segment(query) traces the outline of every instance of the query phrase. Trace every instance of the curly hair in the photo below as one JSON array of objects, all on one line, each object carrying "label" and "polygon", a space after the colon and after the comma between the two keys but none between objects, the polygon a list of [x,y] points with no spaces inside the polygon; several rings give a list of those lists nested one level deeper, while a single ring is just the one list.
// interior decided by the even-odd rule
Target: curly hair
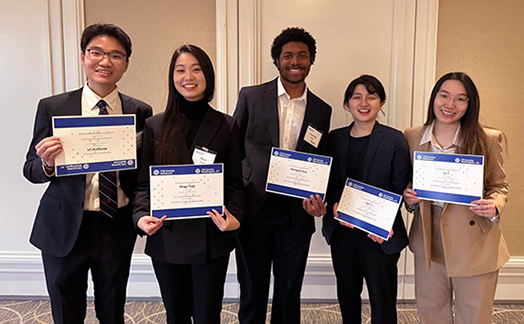
[{"label": "curly hair", "polygon": [[315,59],[316,55],[316,41],[310,33],[299,27],[290,27],[283,30],[274,40],[271,47],[271,54],[273,61],[274,65],[277,66],[277,61],[279,58],[282,51],[282,47],[286,44],[290,42],[300,42],[306,44],[308,47],[311,60],[311,64],[314,64]]}]

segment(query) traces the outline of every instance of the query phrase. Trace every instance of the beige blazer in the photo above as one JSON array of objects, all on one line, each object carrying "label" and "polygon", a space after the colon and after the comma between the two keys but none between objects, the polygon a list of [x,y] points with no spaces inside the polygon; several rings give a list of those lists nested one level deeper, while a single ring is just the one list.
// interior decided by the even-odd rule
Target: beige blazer
[{"label": "beige blazer", "polygon": [[[460,276],[473,276],[493,272],[503,266],[509,259],[509,251],[500,230],[499,224],[490,222],[485,218],[472,213],[467,206],[455,204],[446,204],[441,216],[441,232],[447,272],[449,277]],[[507,200],[508,185],[503,167],[503,134],[497,130],[485,128],[488,142],[488,152],[485,158],[484,199],[493,200],[500,214],[502,214]],[[410,232],[410,249],[417,255],[425,255],[428,270],[431,266],[432,238],[431,201],[422,201],[415,213]],[[412,160],[414,151],[430,151],[430,142],[421,146],[420,142],[424,131],[423,125],[405,130],[405,136],[409,146]]]}]

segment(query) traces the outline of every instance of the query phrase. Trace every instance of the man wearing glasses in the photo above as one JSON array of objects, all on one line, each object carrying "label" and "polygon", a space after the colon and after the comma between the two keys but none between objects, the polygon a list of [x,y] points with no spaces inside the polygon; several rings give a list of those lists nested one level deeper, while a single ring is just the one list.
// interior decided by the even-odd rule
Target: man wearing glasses
[{"label": "man wearing glasses", "polygon": [[[136,114],[136,129],[138,142],[146,119],[153,114],[149,105],[120,93],[116,86],[128,67],[132,44],[128,35],[119,27],[109,24],[94,24],[84,30],[81,40],[81,62],[88,80],[83,88],[43,99],[39,102],[36,115],[33,136],[24,166],[24,176],[32,183],[50,183],[40,202],[30,239],[31,243],[41,250],[54,323],[84,323],[86,312],[86,297],[88,270],[91,270],[94,287],[96,316],[101,323],[124,323],[124,305],[131,258],[136,238],[132,222],[132,205],[136,183],[136,170],[56,177],[54,173],[55,156],[62,151],[62,144],[59,138],[52,135],[52,116],[63,116],[78,115],[85,116],[131,114]],[[107,198],[103,190],[112,190],[114,200]]]}]

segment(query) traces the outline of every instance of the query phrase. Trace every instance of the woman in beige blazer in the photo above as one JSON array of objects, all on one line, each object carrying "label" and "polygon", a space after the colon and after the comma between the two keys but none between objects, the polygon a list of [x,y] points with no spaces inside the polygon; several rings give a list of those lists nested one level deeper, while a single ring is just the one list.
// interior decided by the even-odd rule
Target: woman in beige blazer
[{"label": "woman in beige blazer", "polygon": [[485,159],[484,184],[484,199],[470,202],[473,206],[443,203],[418,199],[415,191],[409,188],[404,191],[404,198],[408,211],[415,213],[410,233],[410,248],[415,256],[415,291],[418,311],[422,323],[453,323],[452,302],[455,293],[455,323],[491,323],[491,316],[499,269],[509,260],[509,253],[499,227],[500,216],[507,200],[508,185],[503,168],[503,146],[505,139],[503,133],[497,130],[481,126],[479,122],[479,98],[477,88],[469,76],[461,72],[454,72],[442,76],[435,85],[431,94],[427,120],[423,126],[406,129],[405,134],[412,157],[414,151],[483,155]]}]

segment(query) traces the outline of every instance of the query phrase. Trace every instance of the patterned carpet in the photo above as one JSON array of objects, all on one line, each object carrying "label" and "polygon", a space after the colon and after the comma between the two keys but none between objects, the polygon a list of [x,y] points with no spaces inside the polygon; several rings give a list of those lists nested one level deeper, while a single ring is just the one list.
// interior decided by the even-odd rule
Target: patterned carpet
[{"label": "patterned carpet", "polygon": [[[49,301],[40,301],[0,300],[0,324],[9,324],[28,323],[33,324],[52,323]],[[165,323],[165,315],[162,303],[158,302],[128,302],[126,306],[126,323],[133,324]],[[341,323],[340,311],[337,304],[302,303],[302,323],[307,324],[336,324]],[[496,304],[493,314],[493,323],[509,324],[524,323],[524,304]],[[398,304],[398,323],[419,323],[415,305],[408,303]],[[237,315],[238,303],[224,303],[222,314],[222,323],[233,324],[238,323]],[[90,324],[98,323],[94,313],[93,304],[89,302],[88,307],[86,323]],[[363,305],[362,323],[370,323],[370,310],[369,305]],[[268,322],[270,309],[268,307]]]}]

